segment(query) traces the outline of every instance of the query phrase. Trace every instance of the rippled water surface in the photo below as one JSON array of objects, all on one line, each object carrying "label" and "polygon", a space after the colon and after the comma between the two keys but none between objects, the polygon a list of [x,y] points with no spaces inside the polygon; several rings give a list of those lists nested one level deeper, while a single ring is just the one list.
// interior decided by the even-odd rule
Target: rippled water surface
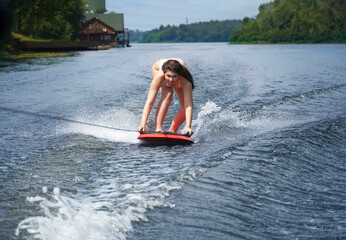
[{"label": "rippled water surface", "polygon": [[[222,43],[194,44],[134,44],[132,48],[82,52],[66,57],[32,59],[0,62],[0,239],[230,239],[346,239],[346,158],[346,45],[229,45]],[[150,67],[158,58],[180,57],[184,60],[195,78],[193,126],[195,144],[187,146],[144,146],[139,144],[135,130],[138,126],[151,79]],[[165,123],[166,129],[179,105],[178,100],[174,99]],[[148,122],[149,129],[154,126],[153,113]],[[110,127],[106,128],[80,123],[87,123]]]}]

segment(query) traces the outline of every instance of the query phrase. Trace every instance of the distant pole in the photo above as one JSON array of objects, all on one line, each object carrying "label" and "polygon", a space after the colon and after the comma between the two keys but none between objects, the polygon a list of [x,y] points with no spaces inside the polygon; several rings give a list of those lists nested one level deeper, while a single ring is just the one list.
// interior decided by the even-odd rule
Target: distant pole
[{"label": "distant pole", "polygon": [[188,17],[186,15],[186,25],[188,25]]}]

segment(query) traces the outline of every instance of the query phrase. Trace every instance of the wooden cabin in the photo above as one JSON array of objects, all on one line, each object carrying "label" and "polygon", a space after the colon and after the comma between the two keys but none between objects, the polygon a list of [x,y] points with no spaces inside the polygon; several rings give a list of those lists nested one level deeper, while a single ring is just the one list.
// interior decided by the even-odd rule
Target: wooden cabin
[{"label": "wooden cabin", "polygon": [[[126,45],[129,43],[128,34],[124,26],[124,18],[123,14],[87,14],[85,20],[83,24],[81,34],[81,38],[80,36],[81,41],[89,41],[96,42],[101,45]],[[127,42],[122,40],[125,40],[127,37]]]},{"label": "wooden cabin", "polygon": [[115,29],[114,29],[98,19],[99,18],[95,17],[87,21],[83,24],[81,37],[81,41],[88,41],[97,42],[100,44],[105,44],[110,45],[115,43],[115,40],[117,35]]}]

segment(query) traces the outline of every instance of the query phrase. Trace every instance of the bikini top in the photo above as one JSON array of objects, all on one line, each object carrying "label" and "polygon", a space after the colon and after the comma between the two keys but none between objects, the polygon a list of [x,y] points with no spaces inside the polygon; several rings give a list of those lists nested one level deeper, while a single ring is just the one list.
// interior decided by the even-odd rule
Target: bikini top
[{"label": "bikini top", "polygon": [[169,58],[165,59],[160,59],[160,70],[162,70],[162,68],[163,64],[169,60],[175,60],[182,64],[183,64],[183,60],[179,58]]}]

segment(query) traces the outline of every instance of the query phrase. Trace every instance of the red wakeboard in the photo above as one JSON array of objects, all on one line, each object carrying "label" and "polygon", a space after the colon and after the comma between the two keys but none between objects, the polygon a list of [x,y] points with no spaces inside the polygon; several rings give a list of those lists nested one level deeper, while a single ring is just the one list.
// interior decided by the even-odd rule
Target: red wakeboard
[{"label": "red wakeboard", "polygon": [[154,144],[165,145],[173,145],[182,144],[182,145],[191,144],[195,142],[188,136],[188,134],[175,133],[165,132],[160,133],[154,132],[141,132],[137,139],[141,140],[142,143]]}]

